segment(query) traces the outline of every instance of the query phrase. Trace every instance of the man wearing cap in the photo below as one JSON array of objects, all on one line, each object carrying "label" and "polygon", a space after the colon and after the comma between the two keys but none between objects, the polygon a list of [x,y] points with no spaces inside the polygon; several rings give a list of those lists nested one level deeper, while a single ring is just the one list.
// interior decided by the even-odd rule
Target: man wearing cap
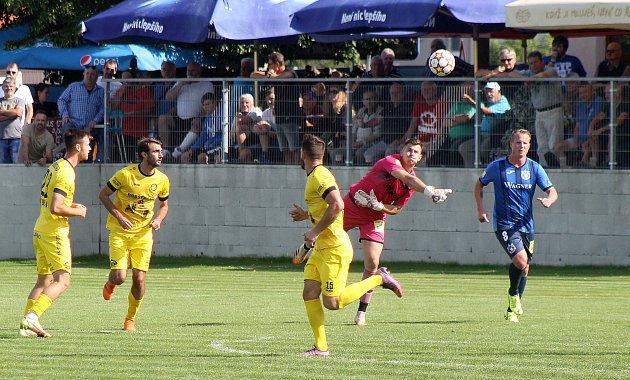
[{"label": "man wearing cap", "polygon": [[[498,146],[501,138],[504,131],[500,131],[500,124],[502,121],[502,115],[512,108],[507,98],[501,94],[501,86],[496,82],[488,82],[485,86],[484,91],[487,101],[481,103],[480,108],[482,115],[482,119],[479,130],[480,140],[479,146],[481,163],[488,162],[492,148]],[[475,159],[475,138],[463,142],[459,147],[458,150],[464,161],[465,167],[473,167]],[[470,103],[475,105],[474,99],[466,98]]]},{"label": "man wearing cap", "polygon": [[[527,81],[526,86],[530,92],[530,99],[535,111],[535,126],[537,145],[538,162],[544,167],[553,166],[557,167],[558,163],[555,153],[555,148],[558,143],[563,140],[564,126],[563,92],[559,81],[549,82],[537,80],[535,81]],[[555,68],[545,65],[543,59],[542,54],[538,51],[534,51],[528,54],[528,61],[529,69],[521,72],[523,76],[533,78],[557,78],[558,74]]]}]

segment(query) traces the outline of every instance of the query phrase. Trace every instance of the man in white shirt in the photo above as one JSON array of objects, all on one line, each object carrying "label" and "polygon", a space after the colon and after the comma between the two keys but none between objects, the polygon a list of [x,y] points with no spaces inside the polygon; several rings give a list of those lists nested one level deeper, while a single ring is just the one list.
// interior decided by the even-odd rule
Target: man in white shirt
[{"label": "man in white shirt", "polygon": [[[96,84],[106,90],[106,84],[102,79],[114,79],[117,73],[117,61],[113,59],[108,59],[103,66],[102,71],[102,75],[97,78]],[[122,83],[118,81],[111,81],[110,84],[110,99],[113,99],[115,95],[118,90],[122,85]]]},{"label": "man in white shirt", "polygon": [[[166,93],[165,99],[169,101],[176,101],[177,115],[173,117],[169,115],[162,115],[158,120],[158,127],[159,135],[164,147],[163,154],[165,158],[169,157],[174,149],[174,142],[181,141],[184,136],[191,128],[191,122],[201,114],[201,99],[207,93],[214,93],[214,87],[211,81],[179,81]],[[187,64],[187,78],[200,78],[202,70],[201,66],[195,62]]]},{"label": "man in white shirt", "polygon": [[[25,111],[22,115],[21,120],[21,128],[26,124],[30,124],[32,120],[33,116],[33,98],[30,90],[27,86],[22,83],[22,74],[19,69],[17,63],[9,63],[6,68],[6,78],[15,78],[16,89],[14,95],[16,97],[24,100],[25,104]],[[4,92],[0,87],[0,97],[4,97]]]}]

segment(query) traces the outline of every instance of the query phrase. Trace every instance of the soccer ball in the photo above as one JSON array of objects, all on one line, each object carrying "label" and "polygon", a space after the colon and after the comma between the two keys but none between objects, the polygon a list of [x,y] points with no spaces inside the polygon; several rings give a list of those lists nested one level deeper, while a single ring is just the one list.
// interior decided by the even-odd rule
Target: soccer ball
[{"label": "soccer ball", "polygon": [[429,68],[433,74],[440,77],[449,75],[454,69],[455,65],[455,58],[451,52],[447,50],[443,49],[439,49],[432,53],[429,59],[428,64]]}]

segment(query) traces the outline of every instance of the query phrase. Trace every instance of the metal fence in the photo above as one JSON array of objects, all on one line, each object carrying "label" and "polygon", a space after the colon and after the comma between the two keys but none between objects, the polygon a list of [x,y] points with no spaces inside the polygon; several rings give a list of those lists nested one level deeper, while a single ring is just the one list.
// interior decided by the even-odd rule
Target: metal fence
[{"label": "metal fence", "polygon": [[137,160],[136,143],[141,136],[157,137],[165,144],[165,163],[192,163],[225,164],[237,163],[280,164],[298,164],[301,137],[308,132],[320,136],[327,144],[326,164],[331,165],[369,165],[388,154],[398,152],[401,144],[407,137],[418,137],[423,143],[423,162],[419,165],[449,167],[481,167],[500,156],[508,154],[510,133],[516,129],[527,129],[533,134],[530,157],[549,167],[630,168],[630,99],[627,83],[620,79],[597,82],[582,78],[548,79],[530,78],[497,80],[496,85],[470,78],[422,79],[291,79],[287,80],[211,79],[163,80],[141,79],[120,80],[122,87],[112,94],[106,80],[105,144],[106,162],[132,162]]}]

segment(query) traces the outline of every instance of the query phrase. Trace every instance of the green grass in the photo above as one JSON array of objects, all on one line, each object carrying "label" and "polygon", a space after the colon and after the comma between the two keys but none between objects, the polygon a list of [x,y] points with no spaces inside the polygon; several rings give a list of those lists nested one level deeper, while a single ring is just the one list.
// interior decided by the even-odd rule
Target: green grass
[{"label": "green grass", "polygon": [[[341,311],[326,311],[327,331],[332,355],[327,358],[299,358],[292,356],[311,347],[313,340],[301,299],[302,267],[293,267],[287,260],[183,258],[154,258],[147,280],[147,293],[137,321],[140,332],[126,335],[121,329],[127,306],[128,282],[118,288],[113,300],[106,303],[101,296],[101,287],[108,273],[104,256],[76,259],[71,287],[42,318],[42,324],[54,335],[50,339],[18,338],[17,329],[27,295],[35,280],[34,261],[0,262],[0,378],[92,378],[113,379],[132,378],[155,379],[205,378],[210,379],[456,379],[553,379],[630,379],[630,328],[629,311],[630,277],[627,268],[532,268],[523,303],[525,313],[518,324],[510,324],[501,318],[506,305],[507,267],[476,267],[399,263],[390,267],[405,288],[405,297],[399,300],[387,290],[377,289],[368,313],[369,326],[362,329],[350,324],[356,310],[356,303]],[[361,263],[354,264],[349,281],[359,280]]]}]

